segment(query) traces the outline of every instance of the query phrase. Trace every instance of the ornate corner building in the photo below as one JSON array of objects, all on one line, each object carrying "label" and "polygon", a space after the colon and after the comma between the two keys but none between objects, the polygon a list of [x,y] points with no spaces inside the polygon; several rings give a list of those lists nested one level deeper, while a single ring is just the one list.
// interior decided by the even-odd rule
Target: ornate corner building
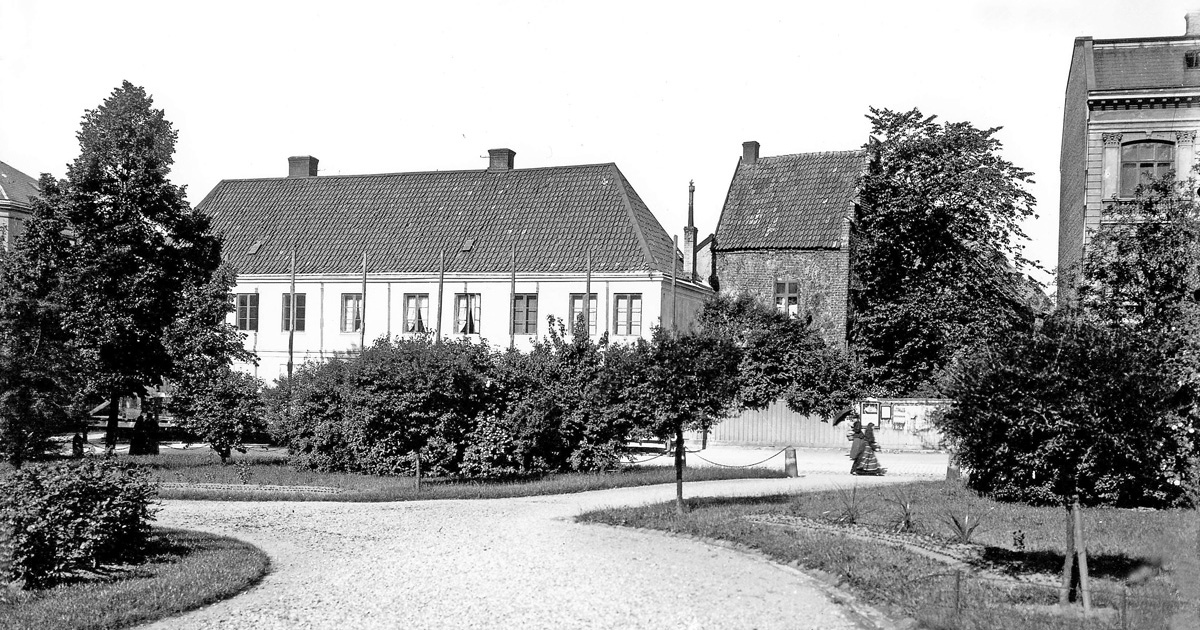
[{"label": "ornate corner building", "polygon": [[1058,291],[1060,305],[1074,300],[1078,267],[1093,230],[1101,224],[1105,205],[1131,199],[1137,186],[1148,178],[1174,172],[1181,178],[1194,176],[1196,134],[1200,127],[1200,10],[1187,14],[1185,35],[1101,40],[1083,36],[1075,40],[1066,90],[1060,164],[1060,215],[1058,264]]}]

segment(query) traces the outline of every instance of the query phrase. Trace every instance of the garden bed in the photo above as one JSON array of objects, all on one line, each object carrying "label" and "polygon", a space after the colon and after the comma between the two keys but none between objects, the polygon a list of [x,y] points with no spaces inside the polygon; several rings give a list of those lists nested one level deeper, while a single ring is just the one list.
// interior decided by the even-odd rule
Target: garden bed
[{"label": "garden bed", "polygon": [[[1196,614],[1194,590],[1199,572],[1196,514],[1193,510],[1150,511],[1091,509],[1084,511],[1093,583],[1094,614],[1083,621],[1072,607],[1065,611],[1058,609],[1058,577],[1063,561],[1064,509],[993,503],[942,481],[898,486],[755,498],[693,500],[689,513],[679,517],[671,504],[603,510],[583,515],[581,520],[655,529],[734,543],[779,562],[807,569],[898,619],[909,617],[930,628],[1130,628],[1168,628],[1172,618]],[[948,516],[973,514],[981,524],[969,534],[969,542],[963,542]],[[894,501],[907,498],[909,530],[900,533],[906,514]]]}]

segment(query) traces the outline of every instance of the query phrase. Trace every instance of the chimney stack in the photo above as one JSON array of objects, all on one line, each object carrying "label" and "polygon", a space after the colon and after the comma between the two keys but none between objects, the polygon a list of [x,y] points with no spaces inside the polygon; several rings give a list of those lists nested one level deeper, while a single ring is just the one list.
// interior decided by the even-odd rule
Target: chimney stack
[{"label": "chimney stack", "polygon": [[688,223],[684,230],[683,273],[684,277],[690,280],[695,280],[696,259],[697,229],[694,225],[694,192],[695,190],[694,181],[689,181]]},{"label": "chimney stack", "polygon": [[757,141],[748,141],[743,143],[743,156],[742,160],[743,164],[748,164],[752,165],[758,162],[760,145]]},{"label": "chimney stack", "polygon": [[1185,16],[1186,30],[1185,35],[1192,36],[1200,36],[1200,10],[1189,11]]},{"label": "chimney stack", "polygon": [[288,158],[289,166],[288,178],[296,178],[315,177],[318,173],[318,159],[312,156],[293,156]]},{"label": "chimney stack", "polygon": [[494,172],[509,171],[514,168],[515,151],[505,148],[498,149],[489,149],[489,164],[488,171]]}]

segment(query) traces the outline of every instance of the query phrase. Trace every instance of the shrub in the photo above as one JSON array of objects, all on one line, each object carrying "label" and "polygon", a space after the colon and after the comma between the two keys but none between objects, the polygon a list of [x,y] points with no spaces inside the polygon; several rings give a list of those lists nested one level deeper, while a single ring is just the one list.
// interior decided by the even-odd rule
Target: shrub
[{"label": "shrub", "polygon": [[157,495],[148,470],[136,464],[88,459],[83,461],[21,469],[0,480],[0,522],[8,535],[8,578],[30,588],[47,586],[79,570],[95,569],[102,564],[128,561],[136,558],[145,547],[153,514],[150,504]]}]

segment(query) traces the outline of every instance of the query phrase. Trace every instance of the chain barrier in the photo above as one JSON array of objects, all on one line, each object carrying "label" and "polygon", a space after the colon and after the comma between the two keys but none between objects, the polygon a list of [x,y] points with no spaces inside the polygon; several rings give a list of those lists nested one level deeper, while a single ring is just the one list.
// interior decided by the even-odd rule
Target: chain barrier
[{"label": "chain barrier", "polygon": [[[707,459],[697,454],[696,457],[700,460],[716,466],[727,468],[745,468],[757,466],[773,459],[786,451],[788,448],[784,448],[767,458],[758,462],[744,465],[730,465],[717,463]],[[689,453],[698,453],[701,451],[686,451]]]}]

